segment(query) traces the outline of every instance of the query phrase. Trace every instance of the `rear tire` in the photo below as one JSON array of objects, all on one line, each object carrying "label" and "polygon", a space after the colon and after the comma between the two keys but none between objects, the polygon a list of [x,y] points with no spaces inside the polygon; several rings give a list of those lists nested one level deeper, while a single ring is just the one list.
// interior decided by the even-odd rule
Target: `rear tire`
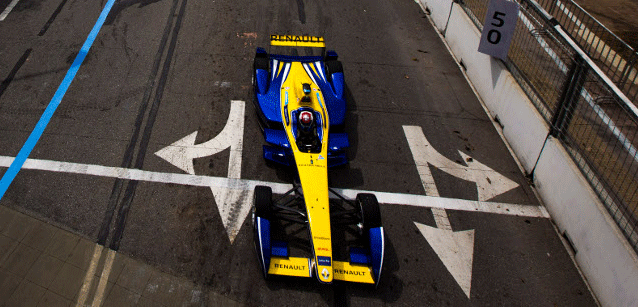
[{"label": "rear tire", "polygon": [[[261,94],[265,94],[260,91],[259,81],[257,77],[257,70],[259,69],[264,70],[269,73],[269,61],[268,57],[267,57],[262,54],[257,54],[254,60],[253,67],[253,86],[255,91],[260,93]],[[267,85],[266,83],[264,88],[267,89]]]},{"label": "rear tire", "polygon": [[374,194],[365,193],[357,194],[356,201],[359,205],[361,213],[362,222],[364,229],[369,229],[379,227],[381,227],[381,218],[379,206],[378,202]]},{"label": "rear tire", "polygon": [[334,73],[339,73],[339,72],[343,73],[343,69],[342,64],[340,61],[333,60],[331,61],[325,61],[328,73],[330,75]]},{"label": "rear tire", "polygon": [[256,56],[254,60],[254,70],[261,69],[268,71],[269,71],[269,62],[267,57],[263,56]]},{"label": "rear tire", "polygon": [[343,69],[342,64],[340,61],[335,60],[325,61],[326,71],[326,76],[328,81],[332,83],[332,74],[335,73],[339,73],[339,72],[343,73]]}]

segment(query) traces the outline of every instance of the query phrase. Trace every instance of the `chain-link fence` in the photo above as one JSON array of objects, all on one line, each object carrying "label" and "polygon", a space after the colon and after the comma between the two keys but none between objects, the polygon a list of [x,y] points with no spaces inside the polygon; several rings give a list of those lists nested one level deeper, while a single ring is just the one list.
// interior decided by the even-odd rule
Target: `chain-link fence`
[{"label": "chain-link fence", "polygon": [[[599,68],[602,59],[591,59],[564,30],[556,22],[540,5],[532,0],[516,0],[521,7],[516,28],[507,59],[505,63],[551,128],[551,135],[560,140],[609,211],[634,248],[638,252],[638,138],[638,109],[615,84],[621,73],[615,73],[621,69]],[[480,30],[487,10],[489,0],[463,0],[461,5]],[[608,78],[604,71],[615,71]]]}]

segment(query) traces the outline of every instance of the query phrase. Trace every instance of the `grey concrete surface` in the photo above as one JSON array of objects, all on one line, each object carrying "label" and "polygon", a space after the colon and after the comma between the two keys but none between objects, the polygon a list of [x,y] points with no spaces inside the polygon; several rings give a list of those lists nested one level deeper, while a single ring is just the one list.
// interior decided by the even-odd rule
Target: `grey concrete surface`
[{"label": "grey concrete surface", "polygon": [[[243,305],[236,301],[213,292],[208,292],[205,288],[182,277],[176,277],[119,253],[115,254],[109,269],[105,269],[106,256],[109,252],[83,237],[67,230],[50,224],[17,211],[0,206],[0,271],[0,306],[192,306],[224,306]],[[100,295],[97,295],[102,279],[106,282]],[[96,254],[96,245],[101,252]]]}]

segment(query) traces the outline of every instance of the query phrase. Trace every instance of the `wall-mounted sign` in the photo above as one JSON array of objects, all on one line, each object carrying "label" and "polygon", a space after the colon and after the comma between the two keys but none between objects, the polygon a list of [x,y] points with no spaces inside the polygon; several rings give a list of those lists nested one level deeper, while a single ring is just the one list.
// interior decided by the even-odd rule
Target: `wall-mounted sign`
[{"label": "wall-mounted sign", "polygon": [[505,0],[491,0],[488,7],[478,51],[504,60],[506,59],[518,18],[519,8],[519,4]]}]

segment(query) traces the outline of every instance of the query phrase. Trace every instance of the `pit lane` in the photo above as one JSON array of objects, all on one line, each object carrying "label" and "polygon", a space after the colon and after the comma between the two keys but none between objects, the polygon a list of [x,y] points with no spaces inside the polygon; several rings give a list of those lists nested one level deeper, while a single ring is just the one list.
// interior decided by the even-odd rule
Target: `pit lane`
[{"label": "pit lane", "polygon": [[[39,216],[178,276],[184,276],[217,292],[251,305],[293,305],[313,303],[320,305],[444,305],[545,305],[591,305],[595,304],[548,219],[542,216],[515,216],[443,205],[453,231],[475,230],[470,298],[414,223],[436,228],[437,224],[431,209],[440,198],[451,203],[506,204],[538,208],[539,204],[462,75],[417,4],[411,1],[339,3],[277,1],[268,4],[245,1],[117,1],[75,80],[30,157],[48,163],[72,163],[54,166],[54,170],[37,167],[21,169],[0,204]],[[428,165],[439,197],[417,199],[414,206],[380,205],[387,236],[386,262],[379,290],[352,284],[324,287],[313,281],[286,280],[262,281],[253,250],[249,221],[240,221],[235,238],[230,239],[210,186],[161,182],[126,176],[98,176],[66,171],[77,168],[111,167],[121,174],[132,168],[160,174],[186,174],[154,153],[197,130],[196,145],[219,136],[229,119],[232,100],[246,101],[240,179],[287,185],[292,177],[287,171],[267,165],[261,157],[262,138],[251,102],[251,68],[255,46],[266,46],[271,33],[324,35],[329,48],[337,50],[344,65],[349,101],[346,129],[351,138],[350,165],[330,172],[331,187],[391,193],[389,199],[401,199],[396,195],[425,195],[423,183],[403,126],[419,126],[436,152],[464,168],[469,165],[462,152],[516,183],[517,187],[482,202],[475,182],[454,176],[436,164]],[[4,87],[0,101],[0,154],[9,159],[16,156],[65,74],[102,9],[99,2],[22,1],[0,24],[3,57],[0,72]],[[215,178],[228,178],[231,150],[193,160],[194,175]]]}]

